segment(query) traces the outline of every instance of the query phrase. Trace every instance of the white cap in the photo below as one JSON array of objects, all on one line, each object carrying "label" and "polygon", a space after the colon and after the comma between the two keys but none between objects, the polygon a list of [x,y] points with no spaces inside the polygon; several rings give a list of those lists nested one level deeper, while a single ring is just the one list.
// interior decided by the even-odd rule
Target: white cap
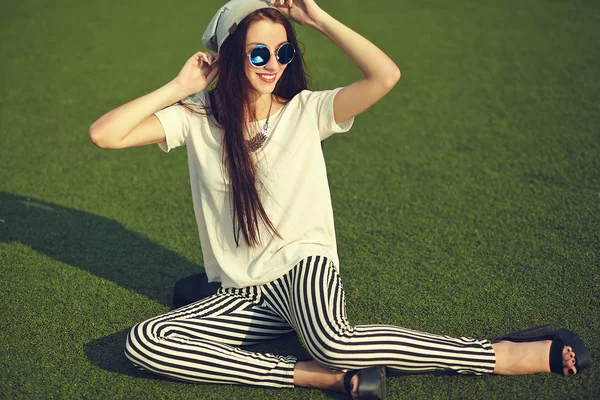
[{"label": "white cap", "polygon": [[203,42],[207,50],[218,53],[225,39],[235,31],[239,23],[247,16],[253,12],[260,9],[267,8],[278,9],[270,4],[270,0],[231,0],[219,9],[207,27],[202,37]]}]

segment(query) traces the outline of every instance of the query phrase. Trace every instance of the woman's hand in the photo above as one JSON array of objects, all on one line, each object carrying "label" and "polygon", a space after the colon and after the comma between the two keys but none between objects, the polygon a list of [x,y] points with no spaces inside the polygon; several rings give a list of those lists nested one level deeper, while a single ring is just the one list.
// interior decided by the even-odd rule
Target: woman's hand
[{"label": "woman's hand", "polygon": [[323,11],[315,2],[314,0],[270,0],[271,5],[276,6],[283,14],[300,24],[309,26],[316,28],[321,15]]},{"label": "woman's hand", "polygon": [[218,72],[218,68],[215,62],[215,57],[211,54],[200,52],[198,52],[189,58],[175,79],[175,82],[183,89],[187,96],[197,93],[207,88],[216,77]]}]

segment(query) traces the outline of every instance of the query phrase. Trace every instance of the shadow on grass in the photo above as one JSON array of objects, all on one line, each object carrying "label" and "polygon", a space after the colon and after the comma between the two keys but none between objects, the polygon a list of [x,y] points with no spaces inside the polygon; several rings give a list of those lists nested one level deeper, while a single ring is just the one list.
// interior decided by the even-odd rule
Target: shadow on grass
[{"label": "shadow on grass", "polygon": [[84,352],[89,361],[98,367],[109,372],[114,372],[134,377],[140,377],[148,379],[167,380],[166,378],[136,368],[124,355],[124,348],[126,339],[129,329],[122,331],[97,339],[84,345]]},{"label": "shadow on grass", "polygon": [[[128,230],[120,224],[107,218],[50,203],[39,199],[0,192],[0,243],[19,242],[62,263],[76,267],[113,282],[122,287],[136,292],[162,304],[180,306],[197,300],[215,292],[220,284],[208,283],[204,274],[197,274],[202,268],[139,234]],[[128,330],[124,330],[93,341],[84,346],[84,353],[92,363],[105,370],[138,377],[161,379],[157,376],[137,369],[125,358],[123,351]],[[251,347],[252,351],[294,355],[301,359],[309,359],[308,355],[299,343],[295,332],[273,341]],[[173,298],[173,286],[177,289]]]},{"label": "shadow on grass", "polygon": [[45,255],[63,263],[76,267],[113,282],[124,288],[134,291],[164,305],[171,305],[174,283],[178,278],[203,271],[201,267],[139,234],[128,230],[117,222],[100,216],[57,205],[33,198],[0,192],[0,217],[3,221],[0,225],[0,243],[20,242]]}]

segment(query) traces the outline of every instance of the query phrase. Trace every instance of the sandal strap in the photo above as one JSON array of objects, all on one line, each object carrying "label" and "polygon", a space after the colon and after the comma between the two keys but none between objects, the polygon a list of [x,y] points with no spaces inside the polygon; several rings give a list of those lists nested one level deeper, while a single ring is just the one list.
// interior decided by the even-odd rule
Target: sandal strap
[{"label": "sandal strap", "polygon": [[550,350],[550,368],[551,372],[559,374],[564,376],[563,365],[563,351],[565,344],[563,339],[559,334],[553,338]]},{"label": "sandal strap", "polygon": [[552,338],[547,335],[552,334],[552,328],[550,324],[530,328],[516,332],[497,337],[491,340],[491,343],[496,343],[503,340],[506,340],[514,342],[530,342],[540,340],[547,340]]},{"label": "sandal strap", "polygon": [[352,396],[352,392],[351,381],[354,376],[361,371],[359,370],[350,370],[352,371],[347,371],[344,376],[344,387],[348,395]]}]

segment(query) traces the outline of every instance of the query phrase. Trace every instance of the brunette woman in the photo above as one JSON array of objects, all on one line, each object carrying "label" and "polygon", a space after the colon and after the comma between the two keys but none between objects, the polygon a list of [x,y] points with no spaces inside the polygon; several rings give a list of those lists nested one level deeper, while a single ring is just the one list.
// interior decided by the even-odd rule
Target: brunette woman
[{"label": "brunette woman", "polygon": [[[386,367],[408,373],[447,370],[468,374],[526,374],[552,371],[569,376],[588,366],[590,354],[576,334],[567,330],[553,331],[546,325],[495,339],[452,338],[383,325],[354,326],[347,321],[334,229],[333,214],[321,144],[331,134],[350,130],[353,118],[373,105],[394,87],[401,75],[397,65],[376,46],[325,12],[312,0],[231,0],[216,13],[202,39],[209,52],[198,52],[189,59],[175,79],[155,91],[108,112],[90,127],[91,140],[99,147],[113,149],[157,143],[164,152],[186,145],[194,207],[208,280],[221,282],[221,288],[212,296],[136,325],[129,333],[125,355],[138,366],[155,373],[184,381],[281,387],[301,386],[346,391],[354,398],[384,398]],[[303,60],[290,19],[316,30],[341,48],[365,76],[345,87],[319,92],[308,91]],[[291,356],[255,353],[241,348],[283,335],[293,330],[297,332],[314,360],[300,361]]]}]

